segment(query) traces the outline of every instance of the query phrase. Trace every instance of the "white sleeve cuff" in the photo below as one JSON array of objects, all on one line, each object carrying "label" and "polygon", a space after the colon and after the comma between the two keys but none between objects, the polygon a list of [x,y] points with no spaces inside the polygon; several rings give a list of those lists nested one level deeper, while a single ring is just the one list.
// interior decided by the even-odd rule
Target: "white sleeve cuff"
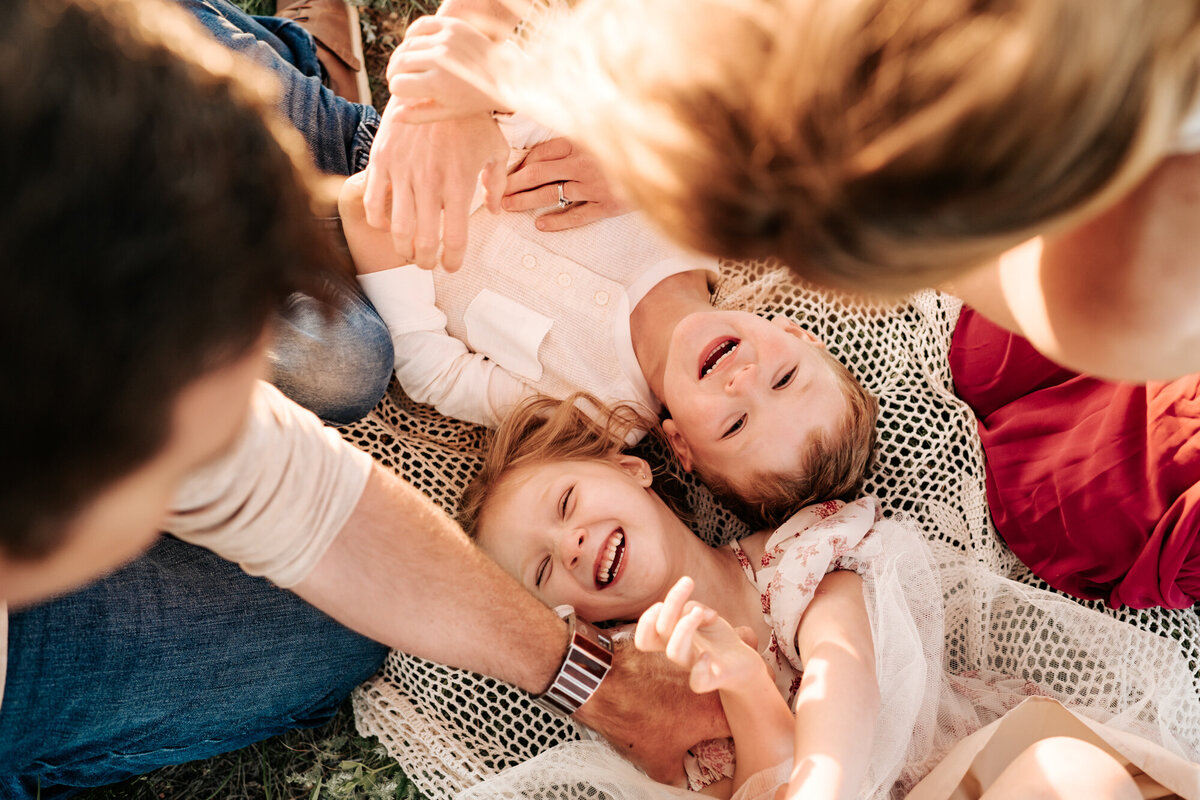
[{"label": "white sleeve cuff", "polygon": [[393,334],[397,335],[419,330],[442,330],[446,325],[446,316],[435,306],[435,292],[432,272],[422,269],[414,264],[358,275],[359,284]]}]

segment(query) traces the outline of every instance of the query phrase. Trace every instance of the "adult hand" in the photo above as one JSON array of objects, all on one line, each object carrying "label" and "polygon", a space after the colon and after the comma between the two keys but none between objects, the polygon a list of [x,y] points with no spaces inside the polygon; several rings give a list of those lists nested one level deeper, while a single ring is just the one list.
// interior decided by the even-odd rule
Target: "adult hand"
[{"label": "adult hand", "polygon": [[390,228],[398,259],[414,262],[428,270],[438,264],[438,245],[442,245],[441,263],[449,272],[461,267],[467,240],[467,221],[478,180],[482,177],[488,207],[499,212],[509,148],[495,121],[487,114],[423,125],[410,125],[400,121],[396,112],[399,101],[392,97],[384,111],[367,170],[364,204],[367,222],[376,229]]},{"label": "adult hand", "polygon": [[450,16],[425,16],[408,26],[403,43],[392,53],[387,70],[389,92],[397,101],[396,116],[401,121],[414,124],[458,118],[500,108],[492,76],[498,51],[496,42],[473,24]]},{"label": "adult hand", "polygon": [[594,158],[565,138],[556,138],[534,146],[518,168],[508,176],[502,206],[507,211],[524,211],[553,206],[559,201],[558,184],[563,183],[563,196],[573,204],[564,210],[546,213],[537,220],[537,228],[546,231],[556,231],[580,226],[598,220],[626,213],[630,209],[613,192]]},{"label": "adult hand", "polygon": [[595,694],[575,715],[579,721],[599,731],[625,756],[640,766],[654,779],[664,783],[681,786],[686,782],[682,761],[688,749],[700,741],[729,736],[729,730],[717,693],[697,694],[688,687],[687,674],[660,655],[638,651],[628,637],[615,641],[615,655],[613,667]]}]

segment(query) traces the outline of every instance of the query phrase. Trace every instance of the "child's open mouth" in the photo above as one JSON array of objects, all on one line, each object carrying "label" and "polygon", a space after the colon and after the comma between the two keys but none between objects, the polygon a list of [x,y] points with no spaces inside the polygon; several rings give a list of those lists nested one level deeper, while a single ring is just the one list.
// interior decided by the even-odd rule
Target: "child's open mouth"
[{"label": "child's open mouth", "polygon": [[720,363],[735,352],[741,342],[737,338],[725,338],[714,343],[700,361],[699,378],[702,379],[717,368]]},{"label": "child's open mouth", "polygon": [[595,581],[597,588],[602,589],[609,585],[614,578],[622,562],[624,553],[624,537],[623,530],[618,528],[610,536],[599,556],[595,576]]}]

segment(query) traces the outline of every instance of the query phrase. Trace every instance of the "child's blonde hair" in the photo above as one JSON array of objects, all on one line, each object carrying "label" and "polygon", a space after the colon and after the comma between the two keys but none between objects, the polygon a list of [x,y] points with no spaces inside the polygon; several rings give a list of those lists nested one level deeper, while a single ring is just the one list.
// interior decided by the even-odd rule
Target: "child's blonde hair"
[{"label": "child's blonde hair", "polygon": [[[561,401],[551,397],[537,397],[524,401],[507,416],[491,436],[482,467],[466,488],[459,504],[458,521],[470,537],[475,538],[483,508],[509,474],[523,467],[558,461],[583,461],[612,459],[621,453],[627,436],[634,430],[651,428],[654,423],[646,420],[628,405],[607,407],[588,393],[576,393]],[[579,409],[581,405],[598,411],[593,418]]]},{"label": "child's blonde hair", "polygon": [[904,290],[938,283],[1031,237],[1079,221],[1128,192],[1167,152],[1185,113],[1196,101],[1200,38],[1200,3],[1187,0],[591,0],[534,39],[531,90],[514,89],[518,101],[594,152],[616,184],[673,236],[698,250],[730,257],[779,256],[805,277],[841,287]]},{"label": "child's blonde hair", "polygon": [[[651,429],[661,434],[661,428],[628,405],[607,406],[587,393],[576,393],[562,401],[548,397],[531,398],[515,408],[492,434],[482,468],[469,483],[459,503],[458,521],[470,537],[474,538],[487,503],[515,470],[548,462],[610,460],[621,454],[631,431]],[[862,488],[865,473],[873,458],[877,402],[836,358],[822,348],[821,353],[830,361],[847,399],[847,414],[827,431],[811,440],[795,473],[750,475],[747,481],[735,482],[697,469],[697,474],[718,499],[756,525],[778,526],[800,507],[827,499],[853,499]],[[662,496],[676,514],[686,519],[688,515],[670,491]],[[580,408],[590,408],[594,414],[584,413]]]}]

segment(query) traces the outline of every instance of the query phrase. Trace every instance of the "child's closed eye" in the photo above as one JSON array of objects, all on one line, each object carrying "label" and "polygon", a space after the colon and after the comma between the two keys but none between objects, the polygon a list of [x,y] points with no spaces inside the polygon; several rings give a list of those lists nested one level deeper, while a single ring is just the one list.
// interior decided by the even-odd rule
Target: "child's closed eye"
[{"label": "child's closed eye", "polygon": [[559,505],[559,511],[560,519],[565,520],[568,513],[568,504],[574,493],[574,484],[566,489],[560,498]]},{"label": "child's closed eye", "polygon": [[747,417],[744,413],[725,431],[721,438],[726,439],[738,433],[745,425]]}]

